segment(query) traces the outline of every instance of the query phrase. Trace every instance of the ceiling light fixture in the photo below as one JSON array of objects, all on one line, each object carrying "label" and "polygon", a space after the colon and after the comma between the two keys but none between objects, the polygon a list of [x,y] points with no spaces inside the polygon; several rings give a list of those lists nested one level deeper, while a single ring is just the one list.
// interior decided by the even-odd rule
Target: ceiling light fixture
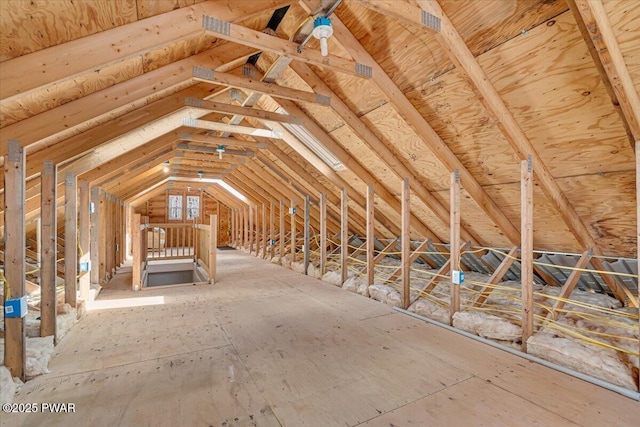
[{"label": "ceiling light fixture", "polygon": [[204,171],[200,170],[197,173],[198,176],[201,181],[203,179]]},{"label": "ceiling light fixture", "polygon": [[223,145],[218,145],[216,149],[219,155],[219,159],[222,159],[222,155],[225,151],[225,146]]},{"label": "ceiling light fixture", "polygon": [[320,16],[315,19],[314,24],[314,28],[312,34],[315,38],[320,40],[321,50],[322,56],[326,57],[328,54],[328,49],[327,38],[332,36],[333,32],[331,25],[331,21],[328,17],[324,16]]}]

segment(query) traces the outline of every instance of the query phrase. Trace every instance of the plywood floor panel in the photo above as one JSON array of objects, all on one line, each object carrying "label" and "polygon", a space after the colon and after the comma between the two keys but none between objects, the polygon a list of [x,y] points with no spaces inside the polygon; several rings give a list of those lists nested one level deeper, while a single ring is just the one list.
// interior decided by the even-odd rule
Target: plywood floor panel
[{"label": "plywood floor panel", "polygon": [[[115,426],[163,426],[188,425],[235,426],[318,426],[393,425],[571,425],[634,425],[639,415],[639,403],[394,311],[390,307],[237,251],[219,252],[219,280],[214,286],[206,285],[159,288],[137,292],[129,291],[130,269],[122,269],[98,297],[103,304],[128,302],[129,306],[88,312],[60,343],[49,366],[51,373],[28,382],[16,397],[16,402],[75,402],[76,414],[2,414],[2,426],[69,425]],[[164,304],[134,306],[145,298],[163,297]]]}]

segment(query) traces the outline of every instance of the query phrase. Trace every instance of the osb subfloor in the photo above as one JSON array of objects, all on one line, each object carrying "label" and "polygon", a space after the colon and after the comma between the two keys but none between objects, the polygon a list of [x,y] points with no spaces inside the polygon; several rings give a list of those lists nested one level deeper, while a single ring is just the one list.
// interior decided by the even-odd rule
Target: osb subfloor
[{"label": "osb subfloor", "polygon": [[98,298],[106,308],[110,304],[122,306],[89,312],[60,343],[49,366],[51,373],[27,383],[17,396],[17,402],[72,402],[77,407],[76,414],[3,415],[3,424],[35,426],[280,426],[532,426],[635,426],[640,416],[640,404],[629,399],[399,313],[382,304],[236,251],[220,251],[218,284],[152,289],[135,293],[127,289],[131,273],[124,267]]}]

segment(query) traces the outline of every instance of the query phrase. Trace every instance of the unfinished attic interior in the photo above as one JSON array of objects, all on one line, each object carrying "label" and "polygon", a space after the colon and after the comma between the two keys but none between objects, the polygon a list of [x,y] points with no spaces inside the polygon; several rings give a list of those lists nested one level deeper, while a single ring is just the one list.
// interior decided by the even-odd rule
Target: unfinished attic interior
[{"label": "unfinished attic interior", "polygon": [[633,0],[4,0],[0,2],[0,160],[3,166],[0,222],[4,315],[0,333],[1,425],[156,425],[275,426],[638,425],[640,328],[638,272],[640,159],[640,2]]}]

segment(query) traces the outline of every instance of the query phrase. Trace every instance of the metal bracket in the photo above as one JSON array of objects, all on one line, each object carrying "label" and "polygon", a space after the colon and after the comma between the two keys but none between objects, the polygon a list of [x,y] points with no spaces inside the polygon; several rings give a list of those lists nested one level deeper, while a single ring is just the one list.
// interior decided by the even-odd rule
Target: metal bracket
[{"label": "metal bracket", "polygon": [[440,32],[441,28],[441,20],[440,18],[425,11],[423,9],[421,15],[421,20],[422,24],[438,32]]},{"label": "metal bracket", "polygon": [[230,22],[226,21],[214,17],[203,15],[202,27],[206,30],[222,34],[228,36],[230,35]]}]

